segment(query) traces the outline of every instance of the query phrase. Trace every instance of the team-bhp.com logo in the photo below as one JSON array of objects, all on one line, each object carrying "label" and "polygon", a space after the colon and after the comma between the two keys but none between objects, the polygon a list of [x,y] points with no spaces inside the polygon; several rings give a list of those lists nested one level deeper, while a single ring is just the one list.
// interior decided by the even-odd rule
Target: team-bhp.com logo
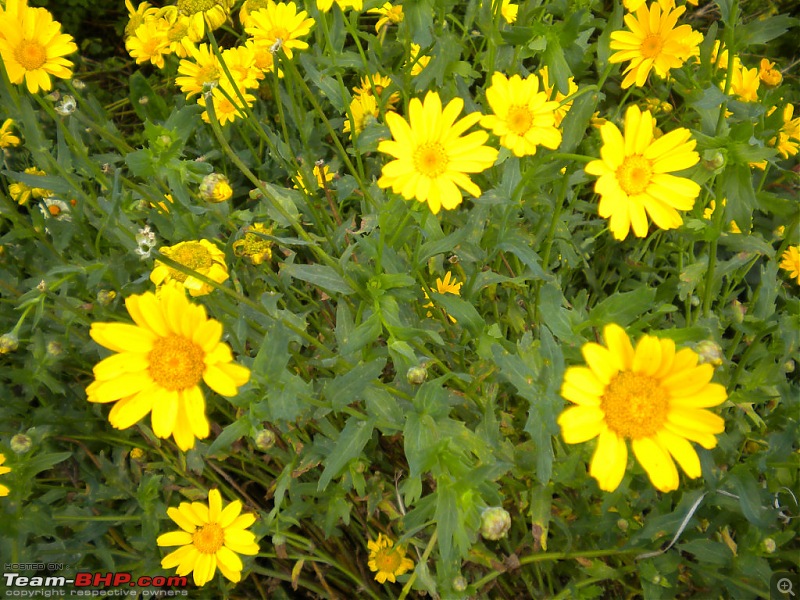
[{"label": "team-bhp.com logo", "polygon": [[[165,596],[186,595],[186,590],[167,590],[159,588],[185,588],[188,582],[186,577],[174,576],[142,576],[134,578],[131,573],[125,572],[95,573],[79,572],[72,579],[61,576],[24,576],[17,573],[3,573],[6,591],[5,596],[29,598],[42,597],[133,595],[141,593],[145,596],[161,597]],[[125,587],[136,587],[140,590],[126,590]],[[114,593],[109,590],[121,588]],[[89,587],[98,589],[80,589]],[[72,589],[65,590],[68,586]]]}]

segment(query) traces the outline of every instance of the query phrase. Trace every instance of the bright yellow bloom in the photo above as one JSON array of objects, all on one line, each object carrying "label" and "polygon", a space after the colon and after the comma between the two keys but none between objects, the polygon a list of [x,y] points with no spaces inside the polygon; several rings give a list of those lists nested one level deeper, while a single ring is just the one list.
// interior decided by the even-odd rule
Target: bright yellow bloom
[{"label": "bright yellow bloom", "polygon": [[[371,75],[372,85],[370,82],[370,77],[365,76],[361,78],[361,85],[353,88],[353,91],[361,95],[376,95],[378,99],[382,99],[384,90],[392,85],[392,80],[388,77],[376,73]],[[386,101],[387,107],[392,107],[399,101],[400,97],[399,92],[393,92]]]},{"label": "bright yellow bloom", "polygon": [[175,5],[168,5],[157,11],[158,19],[164,21],[167,25],[165,34],[168,44],[168,53],[174,54],[180,58],[185,58],[189,56],[191,47],[202,40],[205,35],[205,26],[202,19],[196,19],[181,14]]},{"label": "bright yellow bloom", "polygon": [[409,60],[406,64],[406,66],[411,65],[411,75],[414,76],[419,75],[426,66],[427,66],[431,59],[431,57],[426,55],[420,55],[421,49],[420,45],[411,42],[410,47],[410,55]]},{"label": "bright yellow bloom", "polygon": [[[712,199],[707,207],[704,209],[703,218],[707,220],[711,220],[716,209],[716,202]],[[721,206],[724,207],[726,206],[726,198],[723,198],[721,202]]]},{"label": "bright yellow bloom", "polygon": [[178,68],[179,75],[175,80],[176,85],[186,94],[188,99],[210,89],[219,82],[220,78],[224,73],[217,58],[209,44],[201,44],[197,47],[189,47],[190,59],[181,59]]},{"label": "bright yellow bloom", "polygon": [[163,19],[148,19],[138,26],[134,33],[126,39],[125,44],[127,50],[131,57],[135,59],[137,64],[141,64],[149,62],[162,70],[164,66],[164,56],[170,54],[170,42],[168,37],[169,23]]},{"label": "bright yellow bloom", "polygon": [[250,16],[255,11],[267,8],[268,2],[270,0],[245,0],[241,7],[239,15],[240,21],[243,27],[243,28],[250,27],[252,24]]},{"label": "bright yellow bloom", "polygon": [[177,0],[177,4],[178,11],[181,15],[189,18],[192,22],[191,27],[202,30],[204,22],[211,30],[215,30],[224,24],[228,18],[235,0]]},{"label": "bright yellow bloom", "polygon": [[[739,99],[745,102],[754,102],[758,100],[757,91],[760,83],[759,72],[757,68],[748,69],[741,65],[739,68],[733,68],[730,91]],[[724,82],[720,85],[724,88]]]},{"label": "bright yellow bloom", "polygon": [[272,227],[267,227],[259,222],[244,228],[244,237],[234,242],[232,246],[236,256],[245,256],[249,258],[253,265],[257,265],[270,260],[272,256],[272,252],[271,248],[273,244],[266,236],[272,236]]},{"label": "bright yellow bloom", "polygon": [[312,194],[318,189],[325,187],[327,187],[326,184],[334,179],[335,174],[331,172],[327,164],[322,169],[319,165],[315,165],[313,169],[314,180],[311,184],[307,184],[301,171],[297,173],[297,185],[292,186],[296,189],[299,189],[308,194]]},{"label": "bright yellow bloom", "polygon": [[[623,5],[626,10],[631,13],[635,13],[642,5],[646,4],[646,0],[623,0]],[[663,11],[669,10],[674,8],[675,4],[674,0],[657,0],[659,5]],[[697,5],[696,0],[688,3]]]},{"label": "bright yellow bloom", "polygon": [[[52,196],[53,192],[44,188],[36,187],[31,187],[22,182],[16,182],[9,185],[9,193],[12,199],[21,205],[25,205],[32,197],[40,199]],[[29,167],[24,170],[24,174],[42,176],[47,175],[44,171],[34,167]]]},{"label": "bright yellow bloom", "polygon": [[662,10],[658,3],[653,3],[649,8],[645,5],[640,6],[635,14],[626,14],[624,19],[629,31],[617,31],[612,33],[610,47],[618,51],[608,59],[612,63],[630,62],[623,72],[625,76],[621,86],[627,88],[634,84],[639,87],[644,85],[651,70],[661,77],[666,77],[670,69],[681,67],[688,58],[699,54],[699,45],[703,38],[702,34],[695,31],[688,25],[675,26],[679,17],[686,11],[685,6]]},{"label": "bright yellow bloom", "polygon": [[363,10],[363,0],[317,0],[317,8],[325,13],[329,12],[334,2],[335,1],[342,11],[346,10],[348,8],[352,8],[357,11]]},{"label": "bright yellow bloom", "polygon": [[[229,276],[224,253],[212,243],[206,240],[200,240],[180,243],[170,247],[160,247],[159,252],[168,258],[218,283],[222,283],[227,280]],[[160,261],[156,260],[154,268],[150,275],[150,280],[157,286],[174,281],[178,282],[195,297],[211,293],[215,288],[193,276],[168,266]]]},{"label": "bright yellow bloom", "polygon": [[775,68],[775,63],[763,58],[760,63],[759,72],[759,78],[764,84],[770,87],[774,87],[780,84],[782,80],[782,75],[781,71]]},{"label": "bright yellow bloom", "polygon": [[[351,100],[350,107],[350,111],[352,115],[352,121],[356,134],[361,133],[369,122],[378,118],[379,114],[376,98],[371,95],[357,95]],[[344,122],[343,131],[350,134],[350,138],[353,139],[351,123],[350,119],[346,118]]]},{"label": "bright yellow bloom", "polygon": [[[713,47],[711,57],[711,63],[716,67],[720,69],[727,70],[728,66],[729,58],[728,50],[720,40],[716,40]],[[739,69],[740,69],[742,65],[738,56],[734,55],[733,60],[733,67]]]},{"label": "bright yellow bloom", "polygon": [[375,580],[380,583],[385,583],[387,580],[393,583],[396,582],[396,577],[405,573],[414,567],[413,561],[406,557],[406,551],[404,546],[400,545],[395,547],[393,541],[383,534],[379,534],[377,541],[368,541],[369,556],[368,565],[371,571],[376,572]]},{"label": "bright yellow bloom", "polygon": [[547,95],[547,99],[559,103],[559,107],[555,110],[555,123],[556,127],[560,127],[561,123],[573,104],[573,100],[561,104],[564,99],[575,94],[578,90],[578,86],[574,81],[574,77],[568,77],[568,88],[567,95],[555,90],[555,85],[549,83],[549,71],[547,66],[543,66],[537,74],[542,79],[542,89]]},{"label": "bright yellow bloom", "polygon": [[308,48],[308,44],[298,38],[308,35],[315,22],[313,18],[307,18],[307,11],[297,12],[297,7],[294,2],[276,4],[272,0],[268,1],[267,7],[250,14],[251,26],[245,29],[246,33],[250,35],[256,43],[269,47],[272,52],[276,52],[281,47],[288,58],[292,58],[294,49],[301,50]]},{"label": "bright yellow bloom", "polygon": [[199,187],[199,194],[201,198],[209,202],[216,203],[224,202],[228,200],[232,197],[233,191],[229,181],[225,175],[217,173],[211,173],[204,177]]},{"label": "bright yellow bloom", "polygon": [[800,246],[794,245],[796,246],[789,246],[785,252],[781,256],[780,268],[786,270],[791,278],[795,278],[799,286],[800,284]]},{"label": "bright yellow bloom", "polygon": [[403,21],[404,15],[402,5],[393,6],[390,2],[385,2],[381,7],[370,9],[366,12],[369,13],[381,15],[377,22],[375,27],[376,33],[380,33],[381,29],[385,26],[387,27],[391,24],[398,24]]},{"label": "bright yellow bloom", "polygon": [[158,15],[159,9],[152,7],[149,2],[142,2],[134,9],[131,0],[125,0],[125,5],[128,10],[129,18],[125,28],[124,35],[126,38],[134,34],[137,28],[146,20],[154,18]]},{"label": "bright yellow bloom", "polygon": [[[511,4],[509,0],[502,0],[501,7],[501,14],[506,22],[509,24],[513,24],[516,21],[519,7],[517,4]],[[493,3],[493,12],[497,3],[496,0]]]},{"label": "bright yellow bloom", "polygon": [[[249,89],[254,89],[259,87],[259,79],[263,78],[263,74],[256,64],[256,55],[253,46],[242,45],[223,50],[222,55],[222,61],[228,68],[235,84],[240,90]],[[225,75],[223,79],[230,84],[230,80]]]},{"label": "bright yellow bloom", "polygon": [[5,120],[0,128],[0,148],[6,148],[20,145],[21,139],[12,132],[12,127],[15,125],[13,120],[9,118]]},{"label": "bright yellow bloom", "polygon": [[[245,46],[251,49],[254,55],[254,64],[256,68],[260,72],[259,79],[263,79],[268,73],[272,73],[275,67],[274,59],[274,55],[270,50],[269,46],[262,43],[258,43],[251,39],[245,41]],[[283,78],[283,71],[278,68],[278,74],[279,78]]]},{"label": "bright yellow bloom", "polygon": [[[436,291],[441,294],[445,294],[447,293],[459,296],[463,283],[458,281],[452,276],[451,272],[446,272],[444,279],[438,278],[436,280]],[[432,300],[422,306],[424,308],[432,308],[435,306]],[[431,300],[424,288],[423,287],[423,292],[426,300]],[[430,318],[433,316],[432,311],[427,311],[426,316]],[[453,323],[457,322],[455,318],[449,315],[448,316]]]},{"label": "bright yellow bloom", "polygon": [[800,147],[800,117],[792,119],[794,106],[788,103],[784,108],[783,113],[783,125],[779,131],[777,136],[771,142],[776,148],[783,158],[796,155]]},{"label": "bright yellow bloom", "polygon": [[438,92],[428,92],[423,102],[414,97],[409,104],[409,121],[394,113],[386,113],[386,121],[394,139],[380,142],[377,149],[396,158],[384,166],[378,184],[382,188],[391,187],[393,191],[408,200],[415,198],[420,202],[427,202],[432,212],[437,215],[441,208],[453,209],[463,202],[460,187],[473,196],[480,196],[481,190],[466,173],[479,173],[491,167],[497,158],[499,152],[494,148],[484,145],[489,135],[484,131],[476,131],[465,136],[460,135],[480,120],[482,114],[474,112],[457,121],[465,102],[460,98],[453,98],[443,110]]},{"label": "bright yellow bloom", "polygon": [[0,38],[0,55],[5,66],[11,84],[20,84],[24,81],[30,93],[36,93],[40,90],[48,91],[52,88],[51,75],[61,79],[71,79],[73,63],[63,57],[77,51],[77,47],[71,35],[61,33],[61,24],[53,19],[51,14],[45,8],[32,8],[24,7],[25,10],[4,12],[0,17],[0,30],[3,34]]},{"label": "bright yellow bloom", "polygon": [[195,585],[202,587],[213,578],[217,568],[229,580],[235,583],[240,581],[243,564],[238,555],[257,555],[260,549],[253,533],[247,530],[257,519],[252,513],[241,514],[242,504],[237,499],[223,507],[221,495],[217,489],[211,489],[208,495],[208,504],[183,502],[177,507],[167,508],[167,514],[182,530],[160,535],[156,541],[159,546],[182,546],[163,558],[160,565],[165,569],[177,568],[177,576],[184,576],[192,572]]},{"label": "bright yellow bloom", "polygon": [[[4,454],[0,454],[0,475],[4,475],[10,472],[11,468],[5,466],[1,466],[5,463],[6,458]],[[4,485],[0,484],[0,497],[8,496],[10,491],[8,487]]]},{"label": "bright yellow bloom", "polygon": [[204,307],[190,302],[179,285],[164,285],[158,294],[148,293],[126,297],[125,304],[136,325],[124,323],[92,323],[90,334],[96,343],[117,353],[102,360],[94,368],[95,381],[87,387],[87,400],[96,403],[116,402],[109,415],[110,424],[117,429],[127,429],[150,413],[153,432],[160,438],[173,436],[178,447],[184,451],[194,447],[195,437],[202,439],[209,436],[209,424],[205,414],[205,399],[199,384],[202,379],[211,389],[224,396],[236,396],[239,388],[249,380],[250,370],[233,362],[230,346],[220,341],[223,331],[221,323],[208,318]]},{"label": "bright yellow bloom", "polygon": [[648,230],[647,213],[659,229],[672,229],[680,226],[683,221],[677,210],[691,210],[700,191],[700,185],[689,179],[668,174],[688,168],[699,162],[699,155],[694,150],[696,144],[687,128],[679,128],[655,140],[656,122],[648,111],[642,112],[634,105],[627,109],[623,135],[614,123],[607,121],[600,129],[603,142],[600,159],[586,164],[585,172],[601,177],[595,184],[595,190],[601,197],[598,209],[600,217],[610,218],[610,229],[617,240],[625,240],[632,225],[636,237],[646,237]]},{"label": "bright yellow bloom", "polygon": [[576,405],[566,409],[558,418],[564,442],[575,445],[598,437],[597,445],[590,466],[590,473],[604,491],[614,491],[622,481],[628,462],[627,440],[631,440],[633,453],[657,489],[666,492],[678,489],[679,475],[672,459],[676,460],[688,477],[697,478],[702,474],[699,458],[689,441],[694,441],[709,450],[717,445],[715,435],[724,432],[723,418],[704,409],[722,404],[728,396],[723,385],[711,383],[714,371],[712,364],[698,364],[698,354],[688,347],[677,351],[673,340],[646,335],[641,338],[634,349],[626,332],[619,325],[609,324],[604,329],[605,346],[590,341],[581,348],[587,367],[569,367],[565,373],[560,395]]},{"label": "bright yellow bloom", "polygon": [[561,144],[562,135],[555,125],[555,111],[559,107],[558,102],[548,100],[547,92],[539,91],[539,78],[535,75],[530,75],[523,80],[519,75],[513,75],[509,80],[503,73],[495,72],[492,77],[492,84],[486,91],[486,98],[495,115],[483,116],[480,122],[481,126],[489,129],[500,138],[501,145],[510,149],[518,157],[535,154],[537,145],[541,145],[554,150]]}]

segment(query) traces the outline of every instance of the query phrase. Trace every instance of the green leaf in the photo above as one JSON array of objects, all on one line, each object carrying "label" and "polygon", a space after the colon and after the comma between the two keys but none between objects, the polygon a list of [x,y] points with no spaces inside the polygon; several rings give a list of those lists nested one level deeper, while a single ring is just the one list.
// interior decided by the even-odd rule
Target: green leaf
[{"label": "green leaf", "polygon": [[167,105],[163,98],[154,91],[141,71],[137,70],[129,77],[129,97],[131,105],[134,109],[141,120],[164,121],[169,113]]},{"label": "green leaf", "polygon": [[677,546],[683,552],[693,553],[700,563],[705,563],[710,565],[723,566],[729,565],[733,559],[733,555],[731,551],[725,544],[707,539],[695,539]]},{"label": "green leaf", "polygon": [[332,479],[340,474],[349,462],[359,456],[371,437],[374,426],[374,419],[363,420],[351,415],[338,437],[334,449],[325,461],[326,465],[320,477],[317,488],[318,491],[324,491]]},{"label": "green leaf", "polygon": [[786,33],[790,28],[795,27],[800,24],[800,20],[784,15],[779,15],[762,19],[752,19],[746,24],[737,26],[736,31],[736,45],[739,50],[743,49],[751,45],[764,44]]},{"label": "green leaf", "polygon": [[368,363],[358,365],[344,374],[326,382],[323,392],[335,411],[339,411],[345,408],[349,404],[360,400],[365,389],[373,383],[381,373],[386,363],[386,358],[379,358]]},{"label": "green leaf", "polygon": [[207,456],[212,456],[218,453],[226,451],[234,443],[250,432],[250,422],[249,417],[244,416],[231,424],[225,427],[218,437],[214,440],[208,449]]},{"label": "green leaf", "polygon": [[432,292],[432,298],[435,305],[442,306],[449,315],[456,319],[457,323],[468,330],[474,335],[479,336],[485,327],[485,322],[483,318],[471,303],[453,294],[440,294],[436,292]]},{"label": "green leaf", "polygon": [[591,313],[587,325],[597,327],[611,323],[615,323],[623,327],[631,323],[643,314],[654,308],[654,302],[656,294],[656,288],[641,286],[630,292],[618,293],[610,296],[595,306]]},{"label": "green leaf", "polygon": [[44,454],[25,461],[22,469],[27,477],[31,477],[50,468],[55,465],[73,456],[71,452],[61,452],[59,453],[54,453]]},{"label": "green leaf", "polygon": [[352,294],[353,290],[342,277],[331,267],[324,265],[313,265],[285,263],[280,271],[287,274],[292,277],[312,284],[333,293]]},{"label": "green leaf", "polygon": [[411,412],[407,416],[403,434],[404,440],[404,449],[410,472],[410,477],[414,478],[419,476],[435,462],[440,435],[435,421],[430,415]]},{"label": "green leaf", "polygon": [[437,479],[436,501],[435,520],[438,532],[438,548],[444,565],[451,563],[456,559],[453,542],[460,524],[456,493],[449,481],[449,477],[445,476]]}]

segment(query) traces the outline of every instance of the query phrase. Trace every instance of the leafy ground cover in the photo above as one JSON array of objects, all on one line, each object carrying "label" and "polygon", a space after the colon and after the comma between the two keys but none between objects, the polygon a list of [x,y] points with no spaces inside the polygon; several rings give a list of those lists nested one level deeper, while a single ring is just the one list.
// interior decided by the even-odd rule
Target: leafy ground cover
[{"label": "leafy ground cover", "polygon": [[0,545],[6,594],[49,587],[39,578],[115,572],[148,577],[192,598],[771,598],[778,577],[798,582],[800,241],[797,19],[790,3],[636,1],[362,1],[183,0],[163,5],[6,0],[0,12],[0,203]]}]

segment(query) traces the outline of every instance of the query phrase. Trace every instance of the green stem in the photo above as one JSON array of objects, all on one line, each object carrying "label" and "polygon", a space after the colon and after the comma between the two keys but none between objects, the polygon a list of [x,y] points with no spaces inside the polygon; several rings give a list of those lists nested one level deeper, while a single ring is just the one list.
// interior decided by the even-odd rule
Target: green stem
[{"label": "green stem", "polygon": [[[420,564],[426,563],[438,539],[438,525],[432,535],[425,550],[419,560]],[[398,599],[399,600],[404,600],[410,591],[417,576],[417,570],[415,569],[404,586]]]}]

